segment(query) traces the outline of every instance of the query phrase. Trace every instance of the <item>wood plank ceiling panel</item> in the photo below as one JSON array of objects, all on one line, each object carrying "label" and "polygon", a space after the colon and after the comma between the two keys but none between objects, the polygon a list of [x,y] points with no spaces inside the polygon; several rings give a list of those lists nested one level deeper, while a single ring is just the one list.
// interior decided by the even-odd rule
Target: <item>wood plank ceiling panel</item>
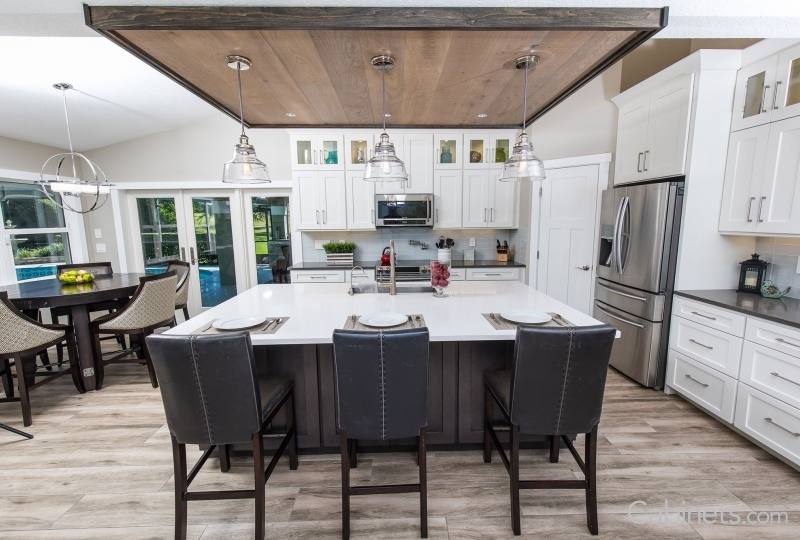
[{"label": "wood plank ceiling panel", "polygon": [[[122,30],[118,34],[230,111],[239,111],[234,73],[223,63],[226,54],[241,54],[253,60],[253,68],[242,76],[246,104],[245,119],[249,125],[300,125],[375,126],[381,123],[380,74],[370,68],[370,57],[387,52],[396,58],[396,67],[387,76],[387,109],[392,115],[389,123],[396,126],[511,126],[521,121],[522,74],[513,68],[513,58],[533,51],[540,56],[540,64],[529,75],[529,111],[536,111],[632,37],[632,31],[581,31],[330,30]],[[477,113],[487,113],[486,119],[477,119]]]}]

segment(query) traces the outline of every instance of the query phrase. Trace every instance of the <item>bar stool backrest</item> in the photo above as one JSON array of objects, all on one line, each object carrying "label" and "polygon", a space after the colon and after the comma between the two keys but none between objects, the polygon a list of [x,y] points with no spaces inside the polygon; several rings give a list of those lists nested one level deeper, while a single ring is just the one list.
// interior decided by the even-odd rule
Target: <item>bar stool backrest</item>
[{"label": "bar stool backrest", "polygon": [[348,439],[383,440],[416,437],[422,428],[427,427],[428,405],[429,334],[427,328],[384,332],[371,332],[336,330],[333,334],[337,405],[337,428],[346,432]]},{"label": "bar stool backrest", "polygon": [[518,327],[511,380],[511,421],[520,427],[520,432],[543,435],[588,433],[599,423],[609,361],[616,330],[606,325],[587,327]]},{"label": "bar stool backrest", "polygon": [[7,292],[3,291],[0,295],[0,357],[8,356],[25,351],[33,350],[64,336],[64,331],[47,328],[39,323],[30,319],[16,309],[8,298]]},{"label": "bar stool backrest", "polygon": [[177,293],[175,305],[181,307],[187,304],[189,291],[189,281],[190,263],[178,260],[172,260],[168,262],[167,272],[174,271],[177,277],[177,283],[176,285]]},{"label": "bar stool backrest", "polygon": [[140,284],[130,301],[111,318],[99,326],[100,330],[117,331],[152,329],[170,322],[174,316],[177,279],[173,271],[140,278]]},{"label": "bar stool backrest", "polygon": [[92,263],[87,263],[65,264],[56,266],[56,273],[58,275],[65,271],[72,270],[84,270],[93,274],[94,277],[108,277],[113,276],[113,268],[111,262],[94,262]]},{"label": "bar stool backrest", "polygon": [[151,335],[146,340],[158,380],[170,432],[180,444],[229,444],[251,442],[253,434],[260,429],[262,420],[261,405],[250,336],[246,331],[205,336]]}]

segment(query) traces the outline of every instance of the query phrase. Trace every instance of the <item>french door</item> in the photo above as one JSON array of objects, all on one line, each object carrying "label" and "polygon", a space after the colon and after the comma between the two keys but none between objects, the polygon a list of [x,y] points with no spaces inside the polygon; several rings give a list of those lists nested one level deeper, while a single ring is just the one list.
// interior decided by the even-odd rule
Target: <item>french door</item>
[{"label": "french door", "polygon": [[195,313],[219,304],[232,297],[247,286],[245,254],[238,246],[244,246],[241,200],[233,190],[183,190],[177,191],[131,192],[128,199],[131,224],[129,231],[135,268],[150,274],[164,272],[168,260],[179,259],[191,263],[189,303],[190,312]]}]

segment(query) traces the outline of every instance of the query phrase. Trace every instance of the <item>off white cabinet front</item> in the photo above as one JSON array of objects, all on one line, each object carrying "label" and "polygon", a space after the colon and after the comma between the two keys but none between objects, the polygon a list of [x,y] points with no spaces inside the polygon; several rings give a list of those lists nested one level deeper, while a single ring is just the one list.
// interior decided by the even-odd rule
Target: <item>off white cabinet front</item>
[{"label": "off white cabinet front", "polygon": [[462,222],[464,228],[515,228],[518,222],[516,212],[517,182],[503,182],[499,181],[503,169],[495,168],[486,170],[465,170],[463,186],[463,209]]},{"label": "off white cabinet front", "polygon": [[363,180],[364,170],[346,172],[347,206],[347,229],[366,229],[370,230],[375,229],[375,183]]},{"label": "off white cabinet front", "polygon": [[458,170],[436,170],[434,177],[434,228],[438,228],[449,229],[462,227],[462,172]]},{"label": "off white cabinet front", "polygon": [[775,79],[777,64],[777,56],[773,55],[757,62],[741,68],[737,74],[736,85],[731,126],[731,131],[736,131],[753,127],[770,122],[773,104],[770,99],[774,94]]},{"label": "off white cabinet front", "polygon": [[295,173],[295,184],[297,188],[298,206],[300,217],[299,229],[311,230],[342,230],[347,228],[347,216],[346,191],[344,173],[337,171],[302,171]]},{"label": "off white cabinet front", "polygon": [[754,232],[757,223],[754,213],[758,207],[756,203],[760,196],[761,171],[766,160],[769,125],[763,125],[730,134],[727,158],[719,227],[720,232]]},{"label": "off white cabinet front", "polygon": [[617,150],[614,181],[615,185],[636,181],[642,178],[642,159],[647,137],[649,106],[650,96],[645,95],[620,107],[618,125]]},{"label": "off white cabinet front", "polygon": [[376,184],[376,193],[381,194],[416,193],[416,194],[433,193],[434,149],[432,133],[395,133],[389,135],[394,144],[397,155],[404,163],[409,178],[405,181],[380,182]]},{"label": "off white cabinet front", "polygon": [[292,169],[296,171],[307,170],[344,170],[344,160],[342,154],[343,139],[341,133],[328,132],[310,133],[292,133],[291,138]]}]

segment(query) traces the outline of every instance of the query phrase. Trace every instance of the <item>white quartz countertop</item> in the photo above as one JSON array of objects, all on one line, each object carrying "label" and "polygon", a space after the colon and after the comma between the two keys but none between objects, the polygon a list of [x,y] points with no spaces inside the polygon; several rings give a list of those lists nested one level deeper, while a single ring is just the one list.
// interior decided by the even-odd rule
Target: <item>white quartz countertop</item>
[{"label": "white quartz countertop", "polygon": [[486,341],[515,339],[515,330],[496,330],[483,318],[482,313],[532,311],[555,312],[579,326],[597,325],[601,322],[519,282],[463,282],[453,281],[447,289],[447,298],[436,298],[430,293],[399,293],[394,296],[383,293],[347,294],[348,284],[288,284],[258,285],[217,306],[202,313],[166,332],[170,334],[189,334],[216,319],[261,315],[290,318],[275,334],[252,334],[253,345],[306,344],[331,343],[333,330],[342,328],[348,316],[380,312],[397,312],[405,314],[423,314],[432,341]]}]

